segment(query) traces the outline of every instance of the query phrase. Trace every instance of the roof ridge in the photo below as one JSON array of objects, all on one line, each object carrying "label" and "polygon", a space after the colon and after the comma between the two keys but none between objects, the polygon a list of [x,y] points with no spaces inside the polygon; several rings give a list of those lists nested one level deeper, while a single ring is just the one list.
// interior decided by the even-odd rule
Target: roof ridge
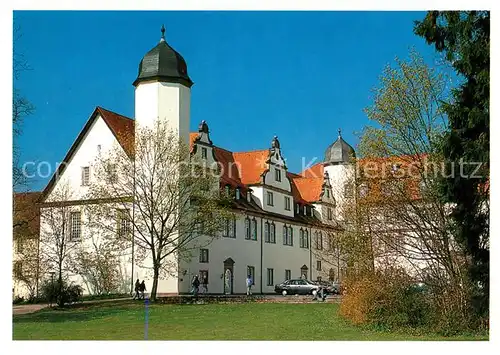
[{"label": "roof ridge", "polygon": [[267,152],[270,150],[268,149],[257,149],[255,150],[246,151],[234,152],[231,153],[235,154],[239,154],[252,153],[263,152]]},{"label": "roof ridge", "polygon": [[103,106],[96,106],[96,107],[99,111],[103,111],[108,112],[113,114],[124,118],[135,122],[135,119],[129,117],[118,113],[107,109],[102,107]]}]

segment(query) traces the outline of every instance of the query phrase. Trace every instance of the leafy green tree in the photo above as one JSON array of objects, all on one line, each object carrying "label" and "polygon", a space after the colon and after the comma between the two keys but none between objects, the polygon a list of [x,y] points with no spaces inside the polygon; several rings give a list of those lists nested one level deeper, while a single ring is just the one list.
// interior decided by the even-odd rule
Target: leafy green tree
[{"label": "leafy green tree", "polygon": [[436,50],[443,54],[459,76],[462,82],[453,92],[454,101],[442,105],[449,119],[449,129],[444,138],[442,150],[451,178],[443,178],[441,183],[444,199],[454,205],[452,216],[455,222],[453,234],[462,247],[470,262],[468,272],[473,288],[472,302],[477,316],[487,316],[489,308],[489,144],[489,121],[490,13],[486,11],[430,11],[422,21],[416,21],[414,33],[425,38],[428,44],[434,44]]}]

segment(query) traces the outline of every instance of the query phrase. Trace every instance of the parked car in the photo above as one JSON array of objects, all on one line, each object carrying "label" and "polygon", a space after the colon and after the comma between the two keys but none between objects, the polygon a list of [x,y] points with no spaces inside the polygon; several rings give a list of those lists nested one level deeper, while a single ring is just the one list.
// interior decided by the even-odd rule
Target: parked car
[{"label": "parked car", "polygon": [[304,279],[293,279],[282,282],[281,284],[275,285],[275,292],[283,295],[284,296],[291,294],[306,295],[313,294],[314,291],[318,291],[321,286],[311,281]]}]

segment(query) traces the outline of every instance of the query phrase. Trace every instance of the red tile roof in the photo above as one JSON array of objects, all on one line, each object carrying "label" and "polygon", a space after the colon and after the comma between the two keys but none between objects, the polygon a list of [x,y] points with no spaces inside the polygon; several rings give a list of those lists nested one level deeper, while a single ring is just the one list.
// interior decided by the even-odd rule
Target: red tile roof
[{"label": "red tile roof", "polygon": [[300,197],[299,202],[304,202],[311,203],[319,201],[322,188],[324,180],[323,176],[320,177],[302,178],[303,177],[293,178],[292,183],[297,191]]},{"label": "red tile roof", "polygon": [[323,164],[322,163],[318,163],[301,172],[299,175],[306,178],[323,178],[324,174]]},{"label": "red tile roof", "polygon": [[105,109],[101,107],[97,107],[97,110],[100,114],[103,119],[117,139],[117,140],[127,154],[131,157],[134,155],[134,147],[135,125],[135,121],[125,116],[121,115]]},{"label": "red tile roof", "polygon": [[242,183],[246,185],[257,184],[262,182],[261,176],[267,168],[267,163],[266,163],[269,158],[269,150],[268,149],[264,150],[260,150],[247,152],[237,152],[233,153],[233,157],[239,171],[239,175]]}]

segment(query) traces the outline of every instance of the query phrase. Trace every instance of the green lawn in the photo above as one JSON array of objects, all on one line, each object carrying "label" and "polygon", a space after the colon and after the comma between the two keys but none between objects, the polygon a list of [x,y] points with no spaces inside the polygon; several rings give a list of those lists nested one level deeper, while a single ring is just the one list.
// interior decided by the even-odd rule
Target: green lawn
[{"label": "green lawn", "polygon": [[[305,304],[250,303],[238,304],[227,304],[195,305],[149,305],[148,339],[165,340],[387,340],[486,340],[488,337],[462,337],[446,338],[435,336],[412,336],[404,334],[372,331],[350,325],[338,316],[338,305],[329,303]],[[114,305],[107,303],[82,306],[63,310],[45,309],[33,314],[13,316],[13,336],[14,340],[29,339],[44,339],[57,340],[61,339],[84,340],[137,340],[144,339],[145,321],[145,308],[143,304],[129,301],[118,301]]]}]

